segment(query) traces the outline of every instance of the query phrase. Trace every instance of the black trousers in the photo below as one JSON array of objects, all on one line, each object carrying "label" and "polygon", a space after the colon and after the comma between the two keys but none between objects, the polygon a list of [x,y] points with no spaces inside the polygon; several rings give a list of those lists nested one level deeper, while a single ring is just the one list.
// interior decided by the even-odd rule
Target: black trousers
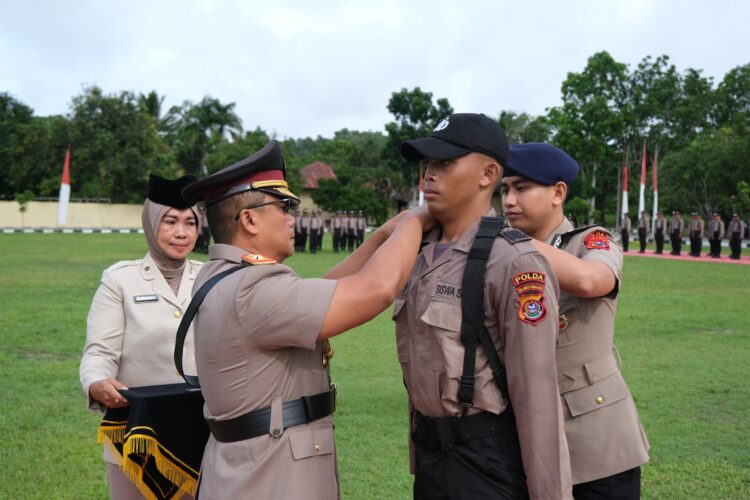
[{"label": "black trousers", "polygon": [[640,253],[644,253],[647,245],[647,233],[645,228],[639,228],[638,231],[638,235],[640,247]]},{"label": "black trousers", "polygon": [[309,246],[311,254],[312,253],[316,253],[318,249],[319,237],[319,229],[311,229],[310,232],[310,241]]},{"label": "black trousers", "polygon": [[355,248],[355,230],[350,228],[347,232],[347,245],[348,249],[351,253]]},{"label": "black trousers", "polygon": [[333,230],[333,250],[334,252],[338,252],[340,250],[341,230],[340,228]]},{"label": "black trousers", "polygon": [[365,230],[363,229],[359,229],[357,230],[356,239],[356,246],[358,247],[363,243],[364,239]]},{"label": "black trousers", "polygon": [[710,253],[711,257],[718,258],[720,257],[721,249],[721,241],[717,236],[717,238],[709,240],[710,248]]},{"label": "black trousers", "polygon": [[671,255],[680,255],[681,251],[681,246],[682,242],[680,232],[673,232],[669,234],[672,247]]},{"label": "black trousers", "polygon": [[448,449],[429,446],[417,438],[413,439],[415,451],[415,476],[413,494],[414,500],[527,499],[528,494],[517,432],[513,431],[455,444]]},{"label": "black trousers", "polygon": [[307,239],[308,233],[307,229],[302,229],[300,233],[300,251],[305,253],[305,249],[307,244]]},{"label": "black trousers", "polygon": [[739,259],[741,254],[741,241],[740,234],[736,232],[736,236],[734,235],[730,236],[730,240],[729,242],[731,251],[730,258],[735,259]]},{"label": "black trousers", "polygon": [[629,247],[629,232],[625,230],[621,230],[621,239],[622,243],[623,251],[627,252]]},{"label": "black trousers", "polygon": [[573,495],[576,500],[636,500],[640,498],[640,489],[641,471],[640,466],[608,477],[585,483],[578,484],[573,486]]},{"label": "black trousers", "polygon": [[690,240],[690,244],[691,248],[690,255],[694,256],[699,257],[701,252],[702,246],[702,238],[696,234],[697,235],[691,235]]},{"label": "black trousers", "polygon": [[656,230],[655,233],[654,237],[656,246],[656,254],[662,254],[663,250],[664,242],[664,235],[663,231]]}]

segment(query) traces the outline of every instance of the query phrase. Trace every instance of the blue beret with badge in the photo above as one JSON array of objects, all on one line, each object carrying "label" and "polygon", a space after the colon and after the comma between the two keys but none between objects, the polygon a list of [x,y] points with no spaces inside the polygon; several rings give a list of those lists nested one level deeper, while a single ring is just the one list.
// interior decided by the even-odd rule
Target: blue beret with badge
[{"label": "blue beret with badge", "polygon": [[571,186],[580,169],[579,165],[572,157],[562,150],[552,145],[544,143],[524,143],[510,146],[510,154],[508,164],[503,173],[503,177],[520,176],[544,185],[552,185],[561,181]]}]

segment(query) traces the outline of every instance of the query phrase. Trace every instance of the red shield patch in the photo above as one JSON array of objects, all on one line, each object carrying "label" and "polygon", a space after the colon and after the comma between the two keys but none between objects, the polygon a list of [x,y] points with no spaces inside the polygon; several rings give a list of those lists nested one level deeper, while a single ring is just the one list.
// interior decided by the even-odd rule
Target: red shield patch
[{"label": "red shield patch", "polygon": [[519,303],[518,318],[522,321],[532,325],[533,326],[542,321],[547,316],[547,312],[544,302],[544,286],[546,279],[545,274],[534,271],[529,271],[517,275],[512,278],[512,283],[519,295]]},{"label": "red shield patch", "polygon": [[610,250],[610,245],[607,233],[598,230],[593,232],[586,236],[585,241],[585,245],[587,249]]}]

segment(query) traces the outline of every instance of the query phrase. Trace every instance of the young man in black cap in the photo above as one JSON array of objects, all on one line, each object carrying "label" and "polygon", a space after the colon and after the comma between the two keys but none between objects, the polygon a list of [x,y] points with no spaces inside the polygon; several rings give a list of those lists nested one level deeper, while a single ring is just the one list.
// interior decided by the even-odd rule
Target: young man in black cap
[{"label": "young man in black cap", "polygon": [[573,482],[573,495],[577,500],[603,498],[628,500],[638,498],[640,490],[640,466],[648,460],[648,443],[639,421],[634,402],[613,355],[614,321],[623,257],[611,234],[603,227],[591,226],[574,229],[562,214],[569,187],[578,173],[579,166],[568,154],[549,144],[530,143],[511,146],[509,163],[502,181],[503,207],[509,223],[535,239],[535,245],[551,263],[560,283],[559,336],[557,341],[556,358],[560,396],[562,401]]},{"label": "young man in black cap", "polygon": [[[570,473],[554,361],[555,339],[557,332],[557,281],[546,260],[534,249],[527,236],[479,221],[485,216],[496,216],[490,202],[508,158],[506,135],[497,122],[481,114],[460,113],[444,118],[429,137],[403,142],[400,152],[409,161],[428,160],[424,180],[425,200],[439,226],[429,233],[406,287],[394,304],[398,355],[411,407],[411,466],[415,476],[413,494],[416,499],[535,498],[570,498]],[[482,254],[487,261],[480,273],[474,273],[481,261]]]},{"label": "young man in black cap", "polygon": [[196,290],[224,271],[236,271],[220,280],[208,293],[194,321],[196,364],[205,402],[204,412],[211,431],[202,462],[200,496],[207,498],[298,498],[326,500],[339,497],[339,490],[331,413],[335,408],[335,389],[330,384],[329,361],[333,353],[327,339],[365,322],[386,308],[401,290],[417,255],[422,233],[432,219],[425,209],[403,214],[382,226],[349,258],[329,272],[324,279],[301,279],[282,262],[293,253],[293,219],[288,210],[300,201],[288,188],[279,143],[272,141],[257,153],[186,188],[182,194],[192,202],[202,200],[207,206],[209,222],[216,244],[209,248],[210,259],[196,279]]},{"label": "young man in black cap", "polygon": [[693,211],[691,215],[691,219],[689,223],[689,228],[690,250],[689,255],[695,257],[701,257],[702,243],[704,232],[704,222],[697,212]]},{"label": "young man in black cap", "polygon": [[727,236],[729,240],[730,250],[731,248],[730,259],[739,260],[741,256],[741,244],[745,229],[745,223],[741,221],[738,213],[733,213],[732,218],[727,228]]},{"label": "young man in black cap", "polygon": [[684,224],[679,211],[675,210],[672,217],[669,222],[669,230],[670,240],[672,248],[671,255],[679,256],[681,253],[682,239],[682,235],[684,228]]}]

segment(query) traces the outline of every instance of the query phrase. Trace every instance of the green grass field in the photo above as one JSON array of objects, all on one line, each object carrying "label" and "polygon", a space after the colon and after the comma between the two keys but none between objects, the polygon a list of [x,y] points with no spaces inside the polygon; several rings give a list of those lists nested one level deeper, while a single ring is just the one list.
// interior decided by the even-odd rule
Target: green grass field
[{"label": "green grass field", "polygon": [[[679,262],[626,256],[616,338],[625,376],[635,397],[651,444],[651,462],[643,468],[643,497],[650,499],[750,498],[750,266],[726,265],[713,262]],[[0,498],[107,498],[100,444],[95,439],[99,417],[87,410],[78,379],[78,363],[85,336],[85,318],[102,270],[116,260],[138,258],[146,251],[143,235],[99,234],[1,234],[0,239],[0,407],[3,413],[0,422]],[[333,376],[339,387],[336,431],[343,498],[409,499],[411,479],[408,473],[406,396],[396,358],[392,323],[388,311],[370,323],[334,339]],[[342,257],[327,250],[315,256],[298,255],[286,262],[305,277],[320,276]]]}]

